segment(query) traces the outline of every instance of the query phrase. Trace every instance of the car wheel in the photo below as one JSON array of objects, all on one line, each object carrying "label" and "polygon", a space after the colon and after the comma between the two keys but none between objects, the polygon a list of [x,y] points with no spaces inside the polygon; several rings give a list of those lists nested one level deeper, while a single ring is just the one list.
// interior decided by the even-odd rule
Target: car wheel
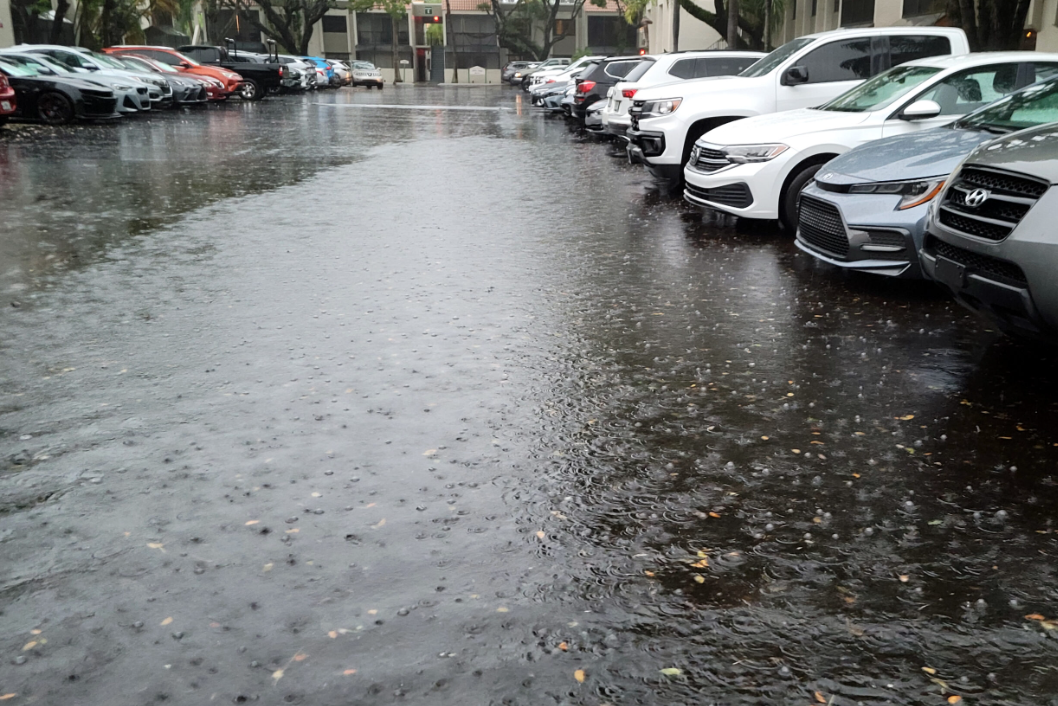
[{"label": "car wheel", "polygon": [[795,232],[797,227],[799,210],[798,205],[801,191],[805,188],[822,166],[822,163],[805,165],[792,175],[780,199],[780,221],[783,227],[791,233]]},{"label": "car wheel", "polygon": [[383,90],[383,84],[382,86],[381,84],[377,86],[378,90]]},{"label": "car wheel", "polygon": [[239,91],[240,96],[243,100],[252,101],[262,100],[264,96],[264,92],[257,83],[257,82],[251,79],[248,79],[240,86]]},{"label": "car wheel", "polygon": [[74,107],[69,98],[59,92],[47,92],[39,97],[37,103],[37,113],[41,120],[47,125],[66,125],[74,120]]}]

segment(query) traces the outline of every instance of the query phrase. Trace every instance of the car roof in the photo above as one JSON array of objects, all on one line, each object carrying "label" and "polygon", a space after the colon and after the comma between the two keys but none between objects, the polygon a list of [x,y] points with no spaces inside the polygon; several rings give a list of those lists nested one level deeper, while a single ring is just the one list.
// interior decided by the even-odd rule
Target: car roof
[{"label": "car roof", "polygon": [[907,62],[900,66],[925,66],[946,69],[985,65],[995,62],[1032,62],[1051,61],[1058,62],[1058,53],[1050,53],[1030,51],[998,51],[996,52],[980,52],[958,55],[943,55],[918,59]]},{"label": "car roof", "polygon": [[915,34],[948,36],[965,34],[962,29],[950,27],[922,26],[887,26],[883,27],[843,28],[805,35],[800,38],[809,38],[813,39],[820,38],[837,37],[848,34],[863,35]]},{"label": "car roof", "polygon": [[767,55],[763,52],[742,50],[682,50],[677,52],[666,52],[658,54],[650,54],[640,56],[645,59],[650,58],[658,60],[665,58],[710,57],[761,58]]},{"label": "car roof", "polygon": [[160,50],[169,51],[179,53],[179,51],[171,47],[166,46],[146,45],[112,45],[110,48],[130,49],[143,50],[141,49]]}]

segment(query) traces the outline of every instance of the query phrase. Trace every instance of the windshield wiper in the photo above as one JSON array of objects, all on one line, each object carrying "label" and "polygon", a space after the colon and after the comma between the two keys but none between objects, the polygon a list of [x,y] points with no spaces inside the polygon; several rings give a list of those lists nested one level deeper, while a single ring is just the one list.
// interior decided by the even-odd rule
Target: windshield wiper
[{"label": "windshield wiper", "polygon": [[971,126],[971,129],[988,132],[992,134],[1002,135],[1007,134],[1014,130],[1011,128],[1006,128],[994,125],[984,123]]}]

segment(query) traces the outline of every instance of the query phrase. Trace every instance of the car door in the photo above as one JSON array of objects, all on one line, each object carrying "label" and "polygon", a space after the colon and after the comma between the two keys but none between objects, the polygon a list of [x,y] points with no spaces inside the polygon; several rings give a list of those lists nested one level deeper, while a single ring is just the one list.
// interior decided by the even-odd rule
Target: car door
[{"label": "car door", "polygon": [[[780,74],[782,78],[776,89],[776,111],[782,111],[817,106],[837,96],[873,75],[879,69],[877,60],[873,60],[871,37],[850,37],[829,42],[812,49],[796,60]],[[807,73],[807,81],[794,85],[784,85],[785,72],[793,67],[797,67]]]},{"label": "car door", "polygon": [[[885,137],[941,126],[998,99],[1035,81],[1037,69],[1044,75],[1049,75],[1056,67],[1052,64],[1031,64],[1010,62],[976,67],[952,74],[903,101],[884,123],[882,132]],[[899,115],[908,105],[919,100],[931,100],[941,105],[941,114],[934,118],[910,121],[900,119]]]}]

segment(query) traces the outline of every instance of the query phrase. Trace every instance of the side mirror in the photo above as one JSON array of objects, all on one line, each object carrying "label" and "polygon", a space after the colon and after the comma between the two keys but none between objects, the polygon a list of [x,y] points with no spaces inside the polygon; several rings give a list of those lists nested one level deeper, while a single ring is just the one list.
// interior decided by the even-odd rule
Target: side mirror
[{"label": "side mirror", "polygon": [[188,69],[193,68],[191,64],[187,62],[181,62],[177,65],[182,68]]},{"label": "side mirror", "polygon": [[941,106],[936,102],[932,100],[918,100],[910,105],[897,116],[901,119],[906,121],[926,119],[936,117],[941,114]]},{"label": "side mirror", "polygon": [[787,86],[797,85],[807,83],[809,79],[808,70],[802,66],[794,66],[787,69],[783,74],[781,78],[781,84]]}]

